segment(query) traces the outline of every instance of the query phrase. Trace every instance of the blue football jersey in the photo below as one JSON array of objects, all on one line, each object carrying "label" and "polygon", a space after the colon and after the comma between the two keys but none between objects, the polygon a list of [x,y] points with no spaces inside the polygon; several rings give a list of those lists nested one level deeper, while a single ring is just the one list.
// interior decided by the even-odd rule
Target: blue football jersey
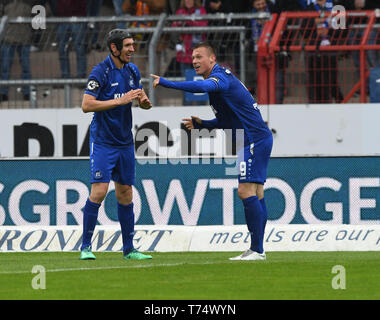
[{"label": "blue football jersey", "polygon": [[[104,101],[119,98],[129,91],[137,89],[142,89],[141,76],[137,67],[131,63],[125,64],[123,68],[119,69],[117,68],[109,55],[106,59],[94,67],[89,76],[85,93],[94,96],[97,100]],[[90,137],[93,142],[104,145],[125,146],[133,144],[132,123],[132,101],[131,103],[113,108],[105,111],[95,112],[90,127]]]},{"label": "blue football jersey", "polygon": [[194,92],[208,92],[210,103],[216,117],[214,120],[202,121],[202,127],[211,128],[218,128],[235,130],[240,129],[244,129],[244,145],[248,145],[254,143],[271,136],[271,132],[261,116],[257,103],[251,94],[241,81],[234,76],[230,70],[215,64],[209,77],[202,81],[191,81],[175,82],[169,81],[160,77],[160,85],[171,88]]},{"label": "blue football jersey", "polygon": [[264,121],[258,108],[258,104],[243,83],[232,74],[231,71],[222,67],[215,65],[208,79],[210,79],[216,82],[218,89],[208,93],[211,106],[219,123],[218,127],[223,128],[240,129],[244,129],[245,139],[245,145],[258,142],[272,134]]}]

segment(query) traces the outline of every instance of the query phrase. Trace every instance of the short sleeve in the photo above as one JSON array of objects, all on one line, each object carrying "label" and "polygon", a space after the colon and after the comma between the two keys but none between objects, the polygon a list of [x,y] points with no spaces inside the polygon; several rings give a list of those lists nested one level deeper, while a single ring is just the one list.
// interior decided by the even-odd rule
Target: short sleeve
[{"label": "short sleeve", "polygon": [[97,98],[101,90],[104,85],[104,74],[99,66],[95,66],[97,67],[94,67],[88,79],[85,91],[85,94],[93,95],[96,99]]}]

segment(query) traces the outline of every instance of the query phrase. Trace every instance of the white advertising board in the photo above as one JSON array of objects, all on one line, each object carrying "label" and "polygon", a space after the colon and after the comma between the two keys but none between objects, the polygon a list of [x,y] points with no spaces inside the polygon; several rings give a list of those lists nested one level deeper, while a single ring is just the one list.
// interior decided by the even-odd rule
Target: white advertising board
[{"label": "white advertising board", "polygon": [[[380,104],[342,104],[338,105],[276,105],[260,107],[263,118],[274,131],[274,145],[272,153],[272,157],[287,156],[325,156],[380,155],[380,127],[377,122],[380,117]],[[41,147],[51,157],[74,156],[86,155],[83,151],[87,143],[88,128],[92,119],[92,113],[84,114],[81,109],[32,109],[0,110],[0,157],[13,157],[26,152],[29,157],[41,157]],[[136,131],[150,123],[159,122],[168,128],[169,132],[168,136],[159,137],[160,142],[155,153],[163,156],[176,155],[174,151],[179,149],[177,142],[181,140],[181,120],[192,115],[211,120],[214,116],[211,108],[204,106],[196,107],[158,107],[147,111],[139,108],[133,108],[133,132],[136,137]],[[43,136],[43,143],[31,134]],[[155,145],[155,137],[151,137],[150,145]],[[21,143],[26,140],[27,148]]]},{"label": "white advertising board", "polygon": [[[266,252],[277,251],[376,251],[380,249],[380,225],[289,225],[267,224],[264,240],[264,248]],[[141,225],[135,227],[134,245],[139,251],[160,252],[192,252],[207,251],[211,252],[234,251],[244,251],[249,248],[250,238],[246,225],[224,226],[177,226]],[[0,230],[0,252],[73,252],[80,250],[83,229],[79,226],[2,226]],[[92,239],[92,247],[94,251],[113,252],[122,251],[122,240],[119,226],[97,226]]]}]

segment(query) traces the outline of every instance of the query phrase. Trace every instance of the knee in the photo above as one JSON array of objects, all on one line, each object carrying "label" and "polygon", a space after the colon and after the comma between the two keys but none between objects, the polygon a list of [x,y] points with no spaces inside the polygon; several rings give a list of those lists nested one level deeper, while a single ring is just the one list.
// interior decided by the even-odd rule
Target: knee
[{"label": "knee", "polygon": [[98,204],[102,203],[106,195],[106,192],[96,191],[97,192],[92,192],[90,196],[90,200],[95,203],[100,203]]},{"label": "knee", "polygon": [[239,184],[238,188],[238,192],[237,192],[240,199],[243,200],[253,195],[251,190],[248,189],[245,184]]},{"label": "knee", "polygon": [[118,190],[114,193],[116,193],[116,197],[117,201],[121,204],[127,205],[131,203],[133,199],[133,194],[132,187],[130,186],[128,187],[123,188],[120,190]]},{"label": "knee", "polygon": [[239,183],[238,190],[238,195],[241,200],[243,200],[252,196],[256,196],[257,195],[257,191],[258,189],[256,184],[252,183]]},{"label": "knee", "polygon": [[90,200],[93,202],[101,204],[102,202],[106,196],[108,188],[108,185],[95,186],[93,185],[91,189]]},{"label": "knee", "polygon": [[264,199],[264,190],[261,186],[261,188],[258,188],[257,191],[257,196],[259,199],[260,201],[263,197]]},{"label": "knee", "polygon": [[241,188],[239,187],[237,192],[240,199],[243,200],[245,197],[245,193],[243,189],[244,188]]}]

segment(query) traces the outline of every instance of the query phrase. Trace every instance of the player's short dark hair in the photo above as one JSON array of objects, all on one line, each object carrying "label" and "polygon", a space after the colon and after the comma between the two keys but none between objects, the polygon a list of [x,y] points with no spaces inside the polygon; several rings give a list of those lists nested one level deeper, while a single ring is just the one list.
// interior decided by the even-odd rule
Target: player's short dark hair
[{"label": "player's short dark hair", "polygon": [[210,53],[216,56],[216,52],[213,46],[208,42],[200,42],[196,44],[195,44],[192,49],[194,50],[199,48],[203,47],[208,49]]},{"label": "player's short dark hair", "polygon": [[107,46],[110,51],[111,51],[111,44],[114,43],[120,52],[123,46],[123,40],[128,38],[132,38],[133,40],[133,36],[126,30],[122,29],[112,29],[107,35],[106,42],[107,40]]}]

